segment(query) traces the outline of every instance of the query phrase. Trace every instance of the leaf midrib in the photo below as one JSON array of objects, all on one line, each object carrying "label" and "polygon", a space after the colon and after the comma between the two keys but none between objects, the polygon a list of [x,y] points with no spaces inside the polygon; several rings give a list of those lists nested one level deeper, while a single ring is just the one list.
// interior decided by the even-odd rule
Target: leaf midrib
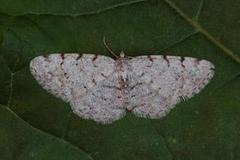
[{"label": "leaf midrib", "polygon": [[[231,57],[234,60],[239,63],[240,63],[240,57],[236,54],[234,52],[219,41],[213,36],[203,27],[198,23],[198,19],[200,12],[200,11],[202,8],[203,1],[201,1],[198,12],[195,19],[192,18],[182,11],[175,3],[170,0],[164,0],[165,3],[171,8],[186,21],[194,28],[196,29],[196,31],[201,33],[210,41],[222,50],[226,55]],[[142,2],[146,2],[148,0],[132,0],[134,1],[130,1],[117,4],[107,7],[93,11],[85,12],[78,14],[72,14],[68,15],[64,14],[52,14],[50,15],[59,16],[69,16],[73,17],[86,16],[98,14],[121,7],[125,7],[131,5]],[[32,15],[49,15],[47,14],[43,14],[30,13],[21,15],[19,16]],[[12,16],[15,17],[19,17],[17,16]]]},{"label": "leaf midrib", "polygon": [[194,20],[191,18],[186,14],[174,3],[170,0],[164,0],[168,5],[169,6],[185,20],[191,25],[198,31],[201,33],[209,40],[223,51],[225,51],[223,52],[232,58],[232,59],[239,63],[240,63],[240,57],[224,45],[220,42],[205,29],[195,20]]}]

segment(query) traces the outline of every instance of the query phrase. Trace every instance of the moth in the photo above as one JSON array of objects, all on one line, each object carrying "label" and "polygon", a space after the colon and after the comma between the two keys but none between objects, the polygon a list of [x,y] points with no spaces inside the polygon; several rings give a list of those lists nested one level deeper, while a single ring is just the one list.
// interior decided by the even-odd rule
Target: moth
[{"label": "moth", "polygon": [[30,69],[31,73],[40,85],[49,92],[55,96],[69,103],[74,113],[85,119],[90,119],[103,124],[108,124],[123,117],[126,112],[131,112],[137,116],[146,118],[157,119],[166,115],[175,105],[181,101],[191,97],[196,94],[205,87],[212,78],[214,74],[214,65],[210,62],[206,60],[200,60],[196,58],[174,56],[150,55],[127,58],[123,52],[115,59],[101,55],[88,54],[68,53],[63,54],[59,53],[52,54],[45,56],[39,56],[33,59],[30,63]]}]

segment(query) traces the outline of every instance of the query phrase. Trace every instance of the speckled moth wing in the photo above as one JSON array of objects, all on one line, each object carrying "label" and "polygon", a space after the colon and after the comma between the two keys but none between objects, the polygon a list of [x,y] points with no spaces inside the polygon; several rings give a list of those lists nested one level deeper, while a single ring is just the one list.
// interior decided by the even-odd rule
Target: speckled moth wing
[{"label": "speckled moth wing", "polygon": [[130,59],[122,55],[115,60],[109,57],[86,54],[81,55],[77,54],[52,54],[48,56],[40,56],[33,59],[30,64],[30,69],[32,74],[42,87],[54,95],[61,98],[65,101],[70,103],[74,113],[85,119],[91,119],[102,124],[110,123],[123,117],[126,110],[132,112],[136,115],[141,117],[156,118],[160,118],[164,116],[178,103],[182,100],[189,98],[198,93],[210,80],[214,74],[214,65],[207,61],[189,57],[167,56],[141,56]]},{"label": "speckled moth wing", "polygon": [[159,118],[165,115],[178,103],[182,100],[186,99],[191,97],[200,91],[210,80],[214,74],[214,68],[213,64],[208,61],[189,57],[167,56],[140,56],[134,58],[130,60],[129,64],[132,71],[129,75],[129,87],[131,88],[129,91],[129,100],[128,109],[132,111],[135,115],[142,117],[155,118]]},{"label": "speckled moth wing", "polygon": [[122,107],[123,106],[122,102],[118,97],[119,91],[116,86],[118,86],[117,81],[117,75],[115,71],[114,61],[112,58],[104,56],[98,56],[90,54],[85,54],[81,55],[77,54],[51,54],[47,56],[40,56],[33,59],[30,64],[30,70],[32,74],[41,86],[49,92],[58,97],[62,98],[64,101],[69,102],[74,112],[81,117],[87,119],[92,119],[101,123],[109,123],[120,118],[124,115],[125,111]]}]

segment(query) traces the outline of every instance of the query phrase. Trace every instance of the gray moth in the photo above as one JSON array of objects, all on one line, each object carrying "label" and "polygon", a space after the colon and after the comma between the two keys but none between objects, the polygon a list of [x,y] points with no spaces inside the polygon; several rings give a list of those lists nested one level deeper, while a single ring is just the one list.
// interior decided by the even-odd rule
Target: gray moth
[{"label": "gray moth", "polygon": [[191,97],[200,91],[212,78],[214,74],[214,65],[210,62],[206,60],[200,60],[196,58],[173,56],[151,55],[152,56],[125,57],[123,52],[115,60],[109,57],[101,55],[87,54],[67,53],[63,54],[57,53],[44,56],[39,56],[33,59],[30,63],[30,69],[31,73],[40,85],[49,92],[69,103],[74,113],[85,119],[90,119],[103,124],[108,124],[123,117],[126,112],[131,112],[137,116],[146,118],[157,119],[166,115],[175,105],[181,101]]}]

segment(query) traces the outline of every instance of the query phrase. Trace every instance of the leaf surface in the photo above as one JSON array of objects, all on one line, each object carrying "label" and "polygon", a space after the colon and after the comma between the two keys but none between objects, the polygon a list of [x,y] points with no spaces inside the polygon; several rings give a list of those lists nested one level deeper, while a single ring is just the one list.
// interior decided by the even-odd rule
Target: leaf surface
[{"label": "leaf surface", "polygon": [[[33,145],[39,150],[39,157],[49,155],[48,159],[52,159],[56,156],[72,155],[72,159],[77,157],[101,160],[116,160],[129,159],[133,160],[154,159],[173,160],[208,159],[239,159],[239,145],[240,133],[239,123],[240,101],[239,97],[240,91],[240,67],[239,52],[240,30],[238,8],[239,3],[234,1],[230,2],[226,0],[220,2],[215,0],[206,1],[202,0],[190,1],[185,0],[179,1],[172,0],[130,1],[126,0],[110,1],[85,0],[75,1],[36,1],[36,3],[26,0],[19,2],[15,0],[0,0],[0,38],[1,42],[0,55],[0,103],[6,106],[0,109],[1,126],[0,139],[8,139],[0,142],[0,146],[11,146],[0,155],[7,157],[15,151],[28,154],[35,151]],[[81,119],[72,113],[69,105],[51,95],[39,86],[30,74],[28,65],[31,59],[39,55],[57,52],[68,52],[93,53],[111,56],[103,44],[104,35],[108,44],[114,52],[119,53],[122,49],[129,56],[139,56],[144,54],[189,56],[211,61],[215,66],[215,76],[208,86],[193,98],[179,104],[164,118],[157,120],[142,119],[129,114],[124,118],[110,125],[100,125],[95,122]],[[18,150],[18,143],[6,136],[20,137],[15,135],[16,128],[23,138],[20,142],[27,143],[23,151]],[[44,153],[45,145],[55,150],[48,154]],[[28,136],[28,132],[33,135],[38,135],[42,143],[38,144],[34,136]],[[8,127],[14,121],[15,127]]]}]

